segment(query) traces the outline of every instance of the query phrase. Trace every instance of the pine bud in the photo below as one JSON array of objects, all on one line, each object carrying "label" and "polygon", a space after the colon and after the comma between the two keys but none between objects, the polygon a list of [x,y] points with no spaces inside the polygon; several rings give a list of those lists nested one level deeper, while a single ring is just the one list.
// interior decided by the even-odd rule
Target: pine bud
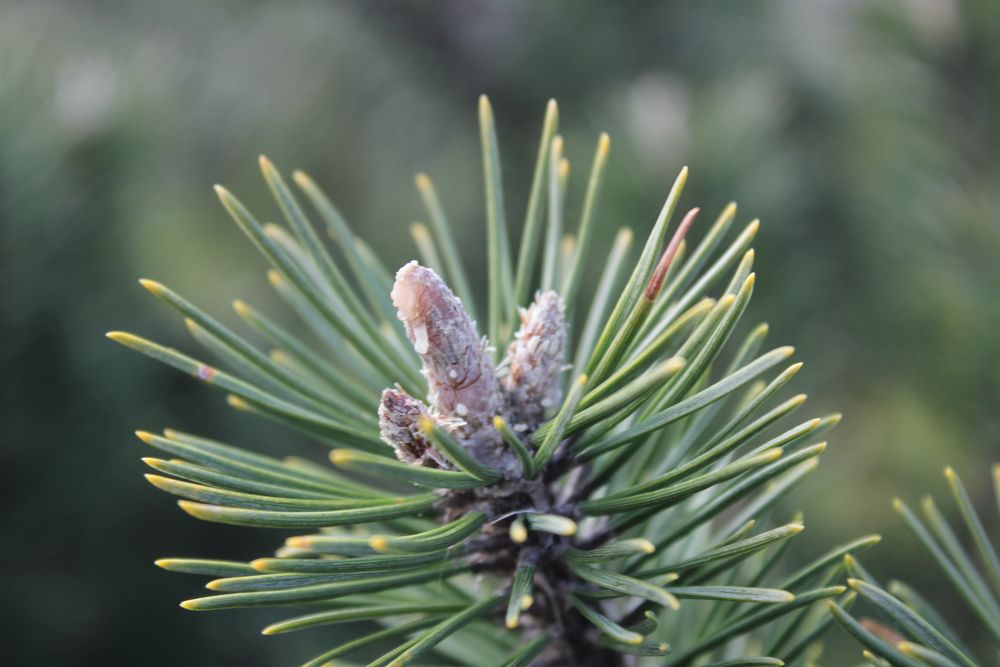
[{"label": "pine bud", "polygon": [[498,382],[486,342],[478,337],[474,324],[459,300],[435,272],[412,261],[398,270],[391,296],[400,320],[404,322],[406,332],[423,364],[423,373],[428,382],[428,399],[433,410],[443,417],[460,419],[466,422],[465,433],[471,433],[490,426],[494,416],[502,412],[503,401]]},{"label": "pine bud", "polygon": [[566,324],[562,299],[553,291],[536,294],[535,302],[528,308],[521,310],[521,326],[509,347],[504,364],[507,372],[503,379],[503,387],[507,394],[512,414],[519,423],[523,423],[532,429],[543,421],[548,410],[558,405],[561,399],[560,374],[563,368],[566,339]]},{"label": "pine bud", "polygon": [[420,427],[421,418],[429,415],[426,406],[420,401],[410,396],[400,389],[385,389],[382,394],[378,411],[380,435],[383,441],[393,447],[399,460],[417,465],[445,468],[450,467],[446,458],[437,451],[424,435]]}]

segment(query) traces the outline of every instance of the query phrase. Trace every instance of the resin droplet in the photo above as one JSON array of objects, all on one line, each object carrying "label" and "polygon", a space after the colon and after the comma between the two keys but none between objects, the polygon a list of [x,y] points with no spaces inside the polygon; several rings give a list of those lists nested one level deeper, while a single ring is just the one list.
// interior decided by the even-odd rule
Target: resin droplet
[{"label": "resin droplet", "polygon": [[[413,342],[415,351],[421,355],[427,354],[429,350],[429,341],[426,327],[422,325],[415,325],[413,328]],[[456,373],[453,371],[449,371],[449,377],[452,373]]]},{"label": "resin droplet", "polygon": [[511,411],[517,418],[534,428],[544,420],[547,409],[560,403],[561,395],[559,376],[564,367],[564,358],[566,342],[566,324],[562,300],[553,290],[537,294],[534,302],[529,308],[521,310],[521,326],[509,348],[504,363],[507,372],[503,380],[503,388],[507,393]]}]

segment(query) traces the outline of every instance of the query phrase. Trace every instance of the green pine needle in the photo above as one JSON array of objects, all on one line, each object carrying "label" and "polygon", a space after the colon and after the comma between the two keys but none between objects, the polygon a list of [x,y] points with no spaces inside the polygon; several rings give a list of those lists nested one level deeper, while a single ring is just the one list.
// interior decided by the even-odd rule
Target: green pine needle
[{"label": "green pine needle", "polygon": [[[961,480],[951,466],[944,468],[944,476],[975,553],[971,553],[929,494],[921,499],[922,519],[900,499],[893,500],[894,508],[939,566],[946,581],[952,585],[956,598],[965,604],[979,622],[984,634],[993,644],[993,658],[1000,649],[1000,571],[993,543]],[[966,667],[982,664],[947,623],[944,615],[917,592],[902,582],[891,582],[887,590],[882,588],[856,559],[850,558],[847,563],[852,578],[847,582],[885,621],[902,634],[902,640],[889,642],[867,624],[860,623],[843,609],[833,606],[831,611],[836,621],[866,649],[874,663]],[[993,466],[994,491],[1000,496],[1000,467]]]},{"label": "green pine needle", "polygon": [[[236,300],[238,319],[267,343],[263,349],[160,283],[144,280],[143,286],[183,317],[194,340],[213,355],[214,364],[131,334],[113,331],[108,337],[224,392],[231,408],[291,427],[330,447],[328,457],[276,459],[243,447],[174,431],[137,435],[165,458],[144,457],[151,485],[178,498],[183,511],[205,521],[260,528],[307,529],[246,562],[200,558],[160,559],[161,569],[209,577],[209,595],[181,603],[190,611],[287,605],[301,610],[265,626],[265,636],[358,621],[373,625],[306,662],[315,666],[364,649],[377,651],[371,665],[427,664],[621,666],[649,658],[659,664],[776,665],[804,654],[834,620],[819,603],[829,599],[874,601],[920,636],[891,655],[930,662],[930,650],[956,660],[965,650],[882,590],[854,581],[857,594],[829,584],[845,558],[878,541],[872,536],[841,546],[789,575],[776,562],[803,529],[801,519],[771,521],[777,503],[815,467],[826,445],[815,437],[840,421],[838,415],[785,424],[806,396],[779,397],[800,369],[789,346],[764,347],[768,326],[744,322],[756,281],[752,243],[760,223],[735,228],[736,206],[729,203],[706,231],[696,230],[697,206],[674,223],[689,172],[681,168],[637,257],[629,256],[634,232],[624,227],[608,248],[594,249],[611,142],[605,133],[598,138],[580,205],[567,201],[571,174],[554,100],[546,109],[533,171],[518,248],[512,253],[496,120],[485,96],[479,106],[487,247],[485,271],[471,271],[430,176],[414,178],[426,215],[409,229],[420,259],[393,274],[352,228],[327,194],[305,172],[292,172],[291,186],[265,156],[259,164],[283,224],[263,223],[226,188],[216,188],[223,207],[269,263],[268,281],[300,322],[287,323]],[[1000,579],[995,552],[962,484],[950,473],[949,483],[986,574],[974,572],[950,526],[931,508],[926,523],[910,517],[974,607],[990,620]],[[489,295],[484,305],[472,302],[479,288]],[[876,659],[883,644],[871,641],[867,648]],[[315,213],[327,234],[319,234],[309,213]],[[835,619],[853,628],[845,611]]]}]

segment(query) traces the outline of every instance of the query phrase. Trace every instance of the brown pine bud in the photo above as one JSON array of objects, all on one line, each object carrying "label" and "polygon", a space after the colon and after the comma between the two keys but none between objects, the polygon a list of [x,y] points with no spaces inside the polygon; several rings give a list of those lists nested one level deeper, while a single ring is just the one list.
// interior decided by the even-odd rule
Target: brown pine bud
[{"label": "brown pine bud", "polygon": [[387,389],[383,391],[378,411],[380,433],[382,440],[394,448],[398,459],[407,463],[432,467],[447,468],[449,465],[446,458],[436,450],[423,434],[420,425],[421,418],[429,416],[428,410],[421,401],[410,396],[400,389]]},{"label": "brown pine bud", "polygon": [[391,296],[407,334],[423,363],[423,373],[428,382],[428,397],[432,410],[442,417],[460,419],[467,423],[459,432],[470,435],[484,429],[492,430],[492,417],[503,412],[503,399],[486,342],[478,337],[474,324],[460,301],[434,271],[412,261],[398,270]]},{"label": "brown pine bud", "polygon": [[536,294],[535,302],[528,308],[521,310],[521,326],[509,347],[504,363],[506,370],[502,383],[507,394],[513,419],[532,429],[543,421],[548,410],[558,405],[561,399],[560,374],[563,369],[566,340],[566,324],[562,299],[553,291]]}]

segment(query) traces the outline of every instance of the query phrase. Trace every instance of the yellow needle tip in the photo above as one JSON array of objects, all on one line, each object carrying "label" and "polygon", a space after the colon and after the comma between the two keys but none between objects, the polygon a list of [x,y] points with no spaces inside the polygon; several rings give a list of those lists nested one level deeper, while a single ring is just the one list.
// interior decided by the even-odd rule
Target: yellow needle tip
[{"label": "yellow needle tip", "polygon": [[664,363],[664,372],[679,372],[685,365],[686,361],[683,357],[672,357]]},{"label": "yellow needle tip", "polygon": [[137,336],[123,331],[111,331],[106,333],[106,337],[116,342],[128,345],[140,340]]},{"label": "yellow needle tip", "polygon": [[142,287],[155,294],[162,292],[165,288],[162,284],[156,281],[149,279],[142,278],[138,281]]},{"label": "yellow needle tip", "polygon": [[510,536],[513,542],[520,544],[524,543],[527,539],[528,535],[528,531],[522,523],[518,522],[511,523],[510,532]]},{"label": "yellow needle tip", "polygon": [[479,107],[481,112],[490,110],[490,104],[488,96],[485,94],[481,94],[479,98]]},{"label": "yellow needle tip", "polygon": [[599,137],[598,148],[599,152],[603,155],[610,149],[611,141],[610,135],[606,132],[602,132]]},{"label": "yellow needle tip", "polygon": [[227,402],[232,408],[243,411],[250,411],[252,408],[249,403],[237,396],[231,394],[226,397]]},{"label": "yellow needle tip", "polygon": [[425,415],[420,415],[418,422],[421,431],[427,434],[434,430],[435,425],[433,420],[429,416]]},{"label": "yellow needle tip", "polygon": [[150,473],[145,473],[143,476],[147,481],[158,488],[166,489],[173,480],[162,476]]},{"label": "yellow needle tip", "polygon": [[255,559],[249,563],[252,568],[260,572],[268,572],[267,566],[268,559],[260,558],[262,559]]},{"label": "yellow needle tip", "polygon": [[347,449],[333,449],[329,454],[329,458],[334,465],[341,466],[355,459],[352,451]]}]

